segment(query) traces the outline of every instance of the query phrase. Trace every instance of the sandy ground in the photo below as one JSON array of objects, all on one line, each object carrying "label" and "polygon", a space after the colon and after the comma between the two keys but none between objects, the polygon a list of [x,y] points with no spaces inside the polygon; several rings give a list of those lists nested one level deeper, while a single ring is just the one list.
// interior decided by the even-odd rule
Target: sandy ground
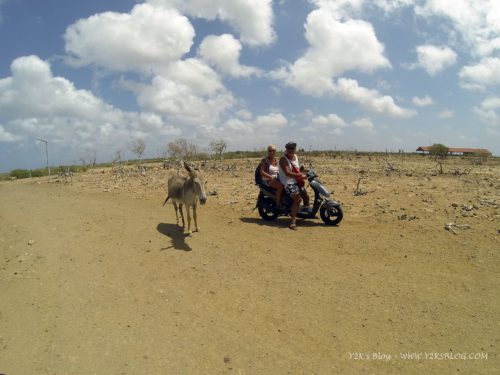
[{"label": "sandy ground", "polygon": [[[0,183],[0,373],[8,375],[29,374],[380,374],[421,374],[425,373],[494,374],[500,372],[500,301],[498,294],[500,283],[500,164],[493,162],[478,167],[457,158],[444,163],[445,174],[436,176],[434,162],[424,158],[390,159],[390,165],[381,158],[363,156],[349,159],[315,158],[309,160],[345,207],[345,218],[339,227],[327,227],[319,220],[300,221],[298,232],[288,230],[286,217],[272,223],[263,223],[253,209],[257,192],[252,180],[255,160],[230,161],[219,167],[206,167],[207,190],[218,190],[199,211],[200,232],[186,238],[176,226],[172,205],[162,206],[169,171],[150,165],[144,177],[132,171],[99,170],[76,175],[72,183],[27,180]],[[443,228],[449,222],[472,227],[451,232]],[[353,196],[360,175],[362,195]]]}]

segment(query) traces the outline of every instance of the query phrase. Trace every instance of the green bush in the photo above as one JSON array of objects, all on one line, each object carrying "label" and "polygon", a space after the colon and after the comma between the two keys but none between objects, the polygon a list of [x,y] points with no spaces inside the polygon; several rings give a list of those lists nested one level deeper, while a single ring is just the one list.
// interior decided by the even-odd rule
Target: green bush
[{"label": "green bush", "polygon": [[430,154],[436,157],[445,158],[447,155],[449,150],[448,147],[442,144],[433,144],[429,150]]}]

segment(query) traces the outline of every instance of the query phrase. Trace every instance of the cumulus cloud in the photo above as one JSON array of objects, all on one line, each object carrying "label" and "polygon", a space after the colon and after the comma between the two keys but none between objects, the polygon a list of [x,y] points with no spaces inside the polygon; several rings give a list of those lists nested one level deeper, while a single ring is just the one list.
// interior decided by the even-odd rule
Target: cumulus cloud
[{"label": "cumulus cloud", "polygon": [[312,118],[310,122],[306,127],[302,128],[302,131],[307,132],[316,132],[320,131],[326,133],[337,135],[343,134],[342,128],[344,128],[348,126],[345,120],[336,114],[331,114],[325,115],[319,115]]},{"label": "cumulus cloud", "polygon": [[242,48],[241,43],[230,34],[224,34],[219,36],[211,35],[204,38],[199,48],[199,54],[203,60],[212,65],[222,73],[234,77],[247,77],[251,75],[260,75],[260,70],[256,68],[242,65],[239,63],[240,53]]},{"label": "cumulus cloud", "polygon": [[349,19],[344,21],[331,7],[326,5],[311,12],[307,18],[305,36],[310,46],[305,54],[293,63],[271,73],[271,77],[283,80],[286,84],[295,88],[301,92],[310,95],[321,96],[334,90],[333,79],[348,71],[359,71],[370,73],[381,68],[388,68],[392,66],[384,55],[384,47],[378,40],[372,25],[362,20]]},{"label": "cumulus cloud", "polygon": [[359,104],[366,109],[375,113],[387,115],[392,117],[403,118],[408,118],[416,115],[416,111],[414,110],[402,108],[395,104],[392,97],[382,95],[376,90],[371,90],[360,86],[356,80],[350,79],[340,78],[335,88],[335,93],[345,99]]},{"label": "cumulus cloud", "polygon": [[450,48],[446,46],[425,45],[421,45],[416,48],[418,58],[418,62],[410,65],[410,68],[423,68],[431,77],[454,65],[457,60],[457,54]]},{"label": "cumulus cloud", "polygon": [[438,118],[443,119],[451,118],[454,117],[454,111],[450,110],[444,110],[438,113]]},{"label": "cumulus cloud", "polygon": [[255,118],[250,112],[245,111],[244,118],[231,117],[226,120],[222,124],[217,130],[218,134],[229,140],[234,144],[238,144],[244,147],[248,147],[250,141],[255,145],[259,144],[263,146],[268,144],[272,139],[276,139],[289,124],[288,120],[280,111],[274,111],[266,114],[260,115]]},{"label": "cumulus cloud", "polygon": [[495,86],[500,84],[500,58],[490,57],[482,59],[478,64],[465,66],[460,71],[459,75],[462,87],[469,89],[477,89],[482,90],[489,86]]},{"label": "cumulus cloud", "polygon": [[5,120],[1,130],[1,140],[12,142],[26,137],[47,136],[53,143],[63,143],[69,146],[105,144],[112,142],[126,139],[132,136],[144,135],[152,128],[156,129],[159,134],[166,134],[175,133],[175,129],[164,125],[162,120],[157,115],[144,113],[124,112],[104,102],[87,90],[77,89],[72,82],[62,77],[52,75],[50,64],[36,56],[26,56],[15,59],[11,65],[12,76],[0,80],[0,112]]},{"label": "cumulus cloud", "polygon": [[450,21],[453,29],[461,35],[461,38],[472,51],[472,53],[478,56],[487,56],[492,54],[496,50],[500,49],[500,2],[497,0],[484,0],[480,1],[460,0],[427,0],[424,4],[416,7],[415,10],[418,15],[425,17],[438,17]]},{"label": "cumulus cloud", "polygon": [[370,118],[366,117],[352,121],[354,126],[362,129],[371,131],[374,130],[374,126],[372,121]]},{"label": "cumulus cloud", "polygon": [[12,134],[5,130],[5,129],[1,124],[0,127],[0,142],[7,143],[12,143],[17,141],[21,138],[17,136],[13,134]]},{"label": "cumulus cloud", "polygon": [[491,97],[484,100],[480,105],[473,108],[473,110],[481,119],[483,121],[490,125],[496,126],[500,126],[500,117],[498,112],[500,112],[500,97]]},{"label": "cumulus cloud", "polygon": [[417,112],[397,106],[391,97],[382,95],[377,91],[360,87],[356,80],[340,78],[335,82],[336,78],[349,71],[359,71],[367,73],[371,73],[378,69],[391,67],[390,63],[384,55],[384,46],[378,41],[372,25],[367,22],[348,18],[349,12],[344,10],[361,7],[362,1],[355,2],[345,1],[332,2],[319,0],[313,2],[320,7],[314,10],[308,15],[305,27],[305,34],[309,47],[305,54],[296,61],[270,73],[270,77],[281,80],[287,85],[295,88],[301,93],[314,96],[337,95],[349,101],[358,103],[367,110],[377,113],[395,117],[412,117]]},{"label": "cumulus cloud", "polygon": [[434,104],[434,102],[432,98],[429,96],[427,95],[421,98],[416,96],[412,98],[412,103],[417,106],[422,107],[428,106]]},{"label": "cumulus cloud", "polygon": [[275,131],[280,129],[287,125],[288,121],[284,115],[280,113],[271,113],[267,115],[257,116],[255,123],[258,127],[268,129],[271,131]]},{"label": "cumulus cloud", "polygon": [[204,0],[148,0],[148,3],[161,6],[172,6],[190,16],[210,20],[218,19],[229,24],[240,34],[240,38],[243,43],[253,46],[268,45],[272,43],[275,39],[275,34],[273,28],[273,22],[274,16],[272,6],[272,0],[212,0],[208,1]]},{"label": "cumulus cloud", "polygon": [[80,20],[68,27],[64,35],[66,53],[69,55],[68,61],[76,66],[95,65],[118,71],[136,70],[141,71],[148,71],[177,60],[189,51],[192,45],[195,31],[188,19],[173,8],[161,7],[156,7],[150,4],[140,4],[133,7],[130,13],[122,13],[108,12],[97,14],[85,19]]},{"label": "cumulus cloud", "polygon": [[221,115],[235,104],[235,100],[232,94],[226,90],[216,72],[199,59],[192,58],[186,60],[178,61],[166,67],[161,74],[154,77],[150,85],[141,84],[132,82],[124,82],[124,87],[133,91],[137,96],[139,105],[147,110],[164,115],[175,121],[188,125],[213,125],[219,120]]},{"label": "cumulus cloud", "polygon": [[402,8],[410,7],[416,4],[417,0],[371,0],[373,4],[374,5],[382,9],[384,12],[389,13],[399,10]]}]

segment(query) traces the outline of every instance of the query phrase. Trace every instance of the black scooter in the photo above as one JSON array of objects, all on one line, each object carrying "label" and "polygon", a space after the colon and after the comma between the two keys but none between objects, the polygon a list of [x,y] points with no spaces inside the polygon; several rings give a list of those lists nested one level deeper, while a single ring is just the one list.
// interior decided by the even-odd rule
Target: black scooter
[{"label": "black scooter", "polygon": [[[314,192],[313,207],[300,206],[296,217],[304,219],[314,219],[319,210],[320,216],[324,223],[328,225],[336,225],[340,223],[343,218],[343,210],[341,204],[329,198],[331,194],[324,186],[314,170],[308,170],[307,175],[308,182]],[[276,190],[262,184],[258,184],[260,191],[257,200],[256,207],[262,219],[269,221],[275,220],[279,216],[290,216],[293,199],[283,190],[281,201],[281,208],[276,207],[275,196]]]}]

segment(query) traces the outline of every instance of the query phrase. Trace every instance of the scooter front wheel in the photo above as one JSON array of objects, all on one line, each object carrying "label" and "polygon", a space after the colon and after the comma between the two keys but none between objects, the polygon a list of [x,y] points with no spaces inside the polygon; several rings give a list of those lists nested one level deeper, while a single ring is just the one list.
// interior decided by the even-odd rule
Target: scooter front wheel
[{"label": "scooter front wheel", "polygon": [[341,206],[340,205],[336,206],[329,206],[325,204],[324,205],[320,207],[320,216],[323,222],[327,225],[333,225],[331,226],[337,225],[342,221],[343,217],[343,210]]}]

